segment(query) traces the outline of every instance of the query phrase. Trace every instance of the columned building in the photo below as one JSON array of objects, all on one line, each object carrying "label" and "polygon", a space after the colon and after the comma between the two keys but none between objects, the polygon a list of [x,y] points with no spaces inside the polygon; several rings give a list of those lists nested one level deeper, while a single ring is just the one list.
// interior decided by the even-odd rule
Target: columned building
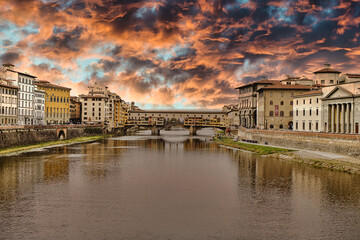
[{"label": "columned building", "polygon": [[331,91],[322,99],[323,117],[324,127],[323,125],[324,132],[337,133],[350,133],[359,134],[360,112],[359,110],[360,106],[360,93],[359,89],[360,85],[360,81],[356,83],[343,84],[333,87]]}]

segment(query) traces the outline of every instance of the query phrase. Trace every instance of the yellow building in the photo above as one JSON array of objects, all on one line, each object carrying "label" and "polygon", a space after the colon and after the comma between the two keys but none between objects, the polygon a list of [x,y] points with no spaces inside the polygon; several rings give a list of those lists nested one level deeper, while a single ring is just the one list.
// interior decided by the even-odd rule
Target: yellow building
[{"label": "yellow building", "polygon": [[63,87],[59,85],[52,84],[47,81],[37,81],[36,84],[39,90],[45,90],[45,124],[64,124],[69,123],[70,119],[70,94],[71,88]]}]

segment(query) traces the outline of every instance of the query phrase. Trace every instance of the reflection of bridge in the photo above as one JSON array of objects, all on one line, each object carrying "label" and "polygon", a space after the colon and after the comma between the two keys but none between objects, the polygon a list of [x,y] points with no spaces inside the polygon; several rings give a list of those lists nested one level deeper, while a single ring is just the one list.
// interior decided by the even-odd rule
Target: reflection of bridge
[{"label": "reflection of bridge", "polygon": [[138,110],[140,111],[129,111],[127,126],[135,126],[140,127],[151,128],[152,132],[152,135],[159,135],[161,129],[171,126],[176,126],[180,125],[190,130],[189,131],[190,135],[196,135],[197,130],[203,127],[213,127],[224,128],[226,121],[226,113],[222,111],[208,111],[204,110],[200,111],[192,110],[148,110],[144,111]]}]

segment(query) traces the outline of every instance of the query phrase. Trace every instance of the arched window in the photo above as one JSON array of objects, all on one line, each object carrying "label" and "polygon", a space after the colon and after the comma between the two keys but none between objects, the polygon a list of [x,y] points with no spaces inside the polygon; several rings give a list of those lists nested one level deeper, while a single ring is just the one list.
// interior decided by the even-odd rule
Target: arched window
[{"label": "arched window", "polygon": [[284,111],[280,111],[280,116],[283,117],[284,115]]},{"label": "arched window", "polygon": [[283,129],[283,125],[281,123],[279,126],[279,129]]},{"label": "arched window", "polygon": [[293,101],[290,101],[290,105],[293,105]]},{"label": "arched window", "polygon": [[272,129],[274,128],[274,125],[271,124],[269,128]]},{"label": "arched window", "polygon": [[270,101],[270,105],[273,105],[273,101]]},{"label": "arched window", "polygon": [[272,112],[271,110],[269,113],[269,116],[273,116],[274,114],[273,110]]},{"label": "arched window", "polygon": [[293,111],[290,111],[289,114],[290,117],[294,116],[293,115]]},{"label": "arched window", "polygon": [[281,100],[280,105],[284,105],[284,102],[282,101]]}]

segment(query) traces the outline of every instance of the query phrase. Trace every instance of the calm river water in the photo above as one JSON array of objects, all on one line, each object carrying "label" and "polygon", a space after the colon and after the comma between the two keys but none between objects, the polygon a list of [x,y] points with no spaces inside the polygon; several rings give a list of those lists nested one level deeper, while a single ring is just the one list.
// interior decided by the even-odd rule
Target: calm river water
[{"label": "calm river water", "polygon": [[79,144],[45,149],[10,157],[0,158],[0,239],[360,239],[360,176],[328,171],[260,156],[250,153],[221,147],[204,140],[213,130],[202,130],[196,138],[189,138],[186,131],[163,132],[161,137],[143,136],[130,136],[108,139],[94,143]]}]

